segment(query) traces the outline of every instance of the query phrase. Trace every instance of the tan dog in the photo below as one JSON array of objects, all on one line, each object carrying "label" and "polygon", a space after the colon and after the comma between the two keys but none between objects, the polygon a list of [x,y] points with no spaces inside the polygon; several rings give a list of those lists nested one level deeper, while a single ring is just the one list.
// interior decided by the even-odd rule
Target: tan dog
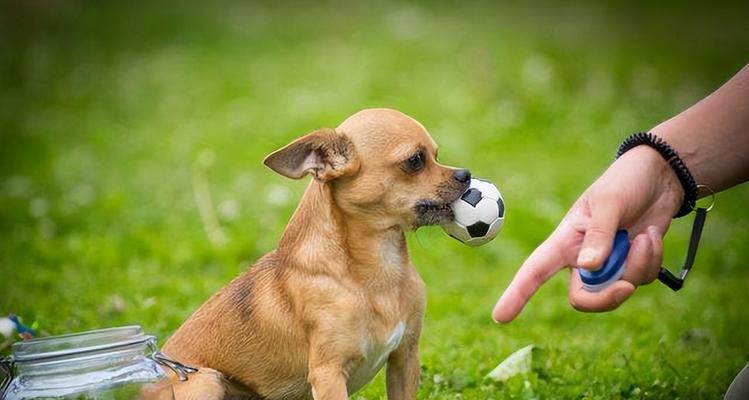
[{"label": "tan dog", "polygon": [[372,379],[386,361],[388,399],[415,399],[420,372],[418,345],[425,304],[424,283],[409,261],[404,232],[420,226],[445,222],[453,217],[448,205],[462,194],[470,180],[470,171],[445,167],[436,162],[437,146],[421,124],[396,110],[368,108],[349,117],[336,129],[320,129],[296,140],[265,158],[265,164],[280,174],[297,180],[308,173],[314,176],[276,248],[208,300],[169,339],[162,350],[170,357],[201,369],[184,382],[175,382],[175,398],[205,400],[236,396],[253,399],[345,399]]}]

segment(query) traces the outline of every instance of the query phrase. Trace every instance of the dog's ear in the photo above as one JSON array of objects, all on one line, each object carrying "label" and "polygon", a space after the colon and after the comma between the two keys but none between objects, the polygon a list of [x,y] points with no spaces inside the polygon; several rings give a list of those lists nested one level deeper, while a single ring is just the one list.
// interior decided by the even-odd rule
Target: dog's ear
[{"label": "dog's ear", "polygon": [[348,137],[329,128],[324,128],[312,132],[294,141],[282,148],[268,155],[264,160],[264,164],[278,173],[290,178],[299,179],[310,172],[317,181],[327,182],[342,176],[353,174],[359,167],[359,162],[354,145]]}]

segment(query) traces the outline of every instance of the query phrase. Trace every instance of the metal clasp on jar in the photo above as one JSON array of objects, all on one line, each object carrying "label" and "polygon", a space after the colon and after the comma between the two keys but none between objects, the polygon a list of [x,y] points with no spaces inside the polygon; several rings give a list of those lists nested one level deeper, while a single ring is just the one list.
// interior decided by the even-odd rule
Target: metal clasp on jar
[{"label": "metal clasp on jar", "polygon": [[178,377],[180,381],[184,381],[188,380],[188,374],[197,372],[198,369],[181,363],[170,358],[159,350],[156,344],[156,339],[154,336],[150,336],[148,340],[148,345],[152,352],[151,357],[155,362],[172,370]]}]

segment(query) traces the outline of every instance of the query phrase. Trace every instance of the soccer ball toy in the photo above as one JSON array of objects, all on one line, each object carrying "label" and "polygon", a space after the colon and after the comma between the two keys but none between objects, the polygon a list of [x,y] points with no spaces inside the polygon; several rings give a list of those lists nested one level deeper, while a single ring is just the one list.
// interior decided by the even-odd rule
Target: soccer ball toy
[{"label": "soccer ball toy", "polygon": [[504,201],[497,187],[489,181],[472,178],[469,187],[451,206],[455,217],[453,221],[442,225],[443,229],[447,234],[460,241],[471,246],[480,246],[492,240],[502,228],[504,220]]}]

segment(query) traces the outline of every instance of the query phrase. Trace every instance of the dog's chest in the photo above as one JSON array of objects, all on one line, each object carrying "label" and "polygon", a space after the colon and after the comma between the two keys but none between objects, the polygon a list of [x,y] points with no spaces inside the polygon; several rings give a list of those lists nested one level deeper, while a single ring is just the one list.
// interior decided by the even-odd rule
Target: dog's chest
[{"label": "dog's chest", "polygon": [[378,340],[378,338],[370,337],[363,340],[361,344],[361,349],[363,357],[357,366],[356,365],[349,375],[348,384],[348,389],[349,393],[353,393],[362,387],[372,379],[383,366],[389,356],[399,345],[404,334],[406,328],[405,324],[401,320],[390,333],[386,335],[384,340]]}]

